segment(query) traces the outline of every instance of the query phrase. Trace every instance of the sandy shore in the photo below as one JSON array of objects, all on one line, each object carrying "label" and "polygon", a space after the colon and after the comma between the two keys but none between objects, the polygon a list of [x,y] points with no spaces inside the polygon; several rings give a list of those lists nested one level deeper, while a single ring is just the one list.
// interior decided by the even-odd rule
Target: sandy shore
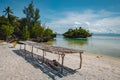
[{"label": "sandy shore", "polygon": [[[19,49],[19,45],[16,46],[16,48],[12,48],[11,49],[10,44],[3,44],[5,45],[0,45],[0,80],[53,80],[51,79],[60,80],[119,80],[120,78],[120,59],[108,57],[106,56],[100,56],[92,54],[90,54],[86,52],[83,55],[83,61],[82,68],[77,70],[74,74],[71,74],[66,76],[60,77],[56,75],[49,75],[48,72],[45,72],[41,69],[45,69],[44,68],[38,67],[37,68],[28,61],[25,60],[25,58],[17,54],[21,53],[20,52]],[[77,54],[72,55],[70,54],[65,56],[65,63],[64,61],[65,66],[67,66],[73,69],[77,69],[79,66],[79,55]],[[51,60],[56,59],[56,60],[58,59],[58,55],[54,55],[54,54],[47,53],[45,57]],[[41,55],[43,55],[42,54],[41,50],[38,50],[34,49],[34,53]],[[30,46],[27,46],[27,50],[29,50],[31,49]],[[43,65],[42,67],[44,67]]]}]

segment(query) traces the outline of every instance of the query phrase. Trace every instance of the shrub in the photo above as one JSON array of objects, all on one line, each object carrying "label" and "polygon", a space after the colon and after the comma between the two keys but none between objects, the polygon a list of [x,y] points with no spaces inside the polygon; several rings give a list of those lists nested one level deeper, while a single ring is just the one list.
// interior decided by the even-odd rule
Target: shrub
[{"label": "shrub", "polygon": [[30,34],[27,28],[26,27],[23,29],[22,38],[24,40],[28,40],[30,38]]},{"label": "shrub", "polygon": [[14,30],[14,27],[7,25],[2,25],[1,29],[2,29],[4,37],[7,39],[12,33],[13,35]]}]

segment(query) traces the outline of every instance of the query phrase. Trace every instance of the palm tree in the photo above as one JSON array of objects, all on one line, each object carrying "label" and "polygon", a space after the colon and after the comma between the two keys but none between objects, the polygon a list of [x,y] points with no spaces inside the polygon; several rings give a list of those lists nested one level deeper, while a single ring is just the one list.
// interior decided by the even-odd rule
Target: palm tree
[{"label": "palm tree", "polygon": [[4,11],[2,12],[4,12],[6,17],[6,14],[9,21],[12,19],[10,19],[10,15],[13,14],[12,10],[9,5],[7,8],[6,7]]},{"label": "palm tree", "polygon": [[[6,17],[7,14],[8,23],[10,24],[12,19],[11,18],[12,13],[13,15],[12,8],[11,10],[10,6],[8,6],[4,9],[3,13],[4,12]],[[8,37],[7,35],[6,40],[7,42]],[[8,28],[10,28],[9,25]]]}]

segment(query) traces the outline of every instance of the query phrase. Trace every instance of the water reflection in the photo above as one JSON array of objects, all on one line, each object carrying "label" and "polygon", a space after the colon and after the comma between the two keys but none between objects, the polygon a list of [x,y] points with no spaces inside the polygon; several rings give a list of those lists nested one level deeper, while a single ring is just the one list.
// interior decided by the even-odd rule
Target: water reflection
[{"label": "water reflection", "polygon": [[120,56],[120,36],[100,36],[94,35],[91,37],[87,39],[74,38],[70,39],[71,38],[65,38],[61,35],[57,35],[57,38],[56,36],[55,40],[47,42],[44,44],[50,45],[63,47],[76,49],[81,50],[85,50],[91,53],[102,54],[111,56],[118,57]]},{"label": "water reflection", "polygon": [[44,44],[49,45],[53,45],[55,40],[50,40],[52,41],[44,42],[43,41]]},{"label": "water reflection", "polygon": [[64,38],[65,41],[70,45],[80,45],[81,46],[89,44],[88,43],[88,39],[82,38],[72,38],[74,39],[68,38]]},{"label": "water reflection", "polygon": [[[65,38],[61,35],[57,35],[57,36],[54,40],[46,42],[44,44],[58,46],[65,47],[76,46],[81,46],[88,45],[88,39],[84,38]],[[68,45],[69,45],[70,46],[68,46]]]}]

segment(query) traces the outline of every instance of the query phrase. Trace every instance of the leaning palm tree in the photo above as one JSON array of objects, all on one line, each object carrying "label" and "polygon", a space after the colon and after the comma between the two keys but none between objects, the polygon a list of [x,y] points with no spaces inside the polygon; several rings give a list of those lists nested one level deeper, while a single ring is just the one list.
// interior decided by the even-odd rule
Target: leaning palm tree
[{"label": "leaning palm tree", "polygon": [[[6,15],[9,23],[10,24],[12,19],[11,18],[12,13],[13,15],[12,8],[11,10],[10,6],[9,6],[5,8],[3,12],[5,13],[5,17]],[[8,27],[5,26],[5,30],[9,30],[6,32],[4,33],[6,34],[8,33],[10,28],[11,28],[11,27],[7,25]],[[8,35],[7,35],[6,40],[7,42],[8,38]],[[13,30],[12,28],[11,30]]]},{"label": "leaning palm tree", "polygon": [[4,12],[6,17],[6,14],[8,19],[10,22],[10,15],[13,14],[12,10],[9,5],[7,8],[6,7],[4,11],[2,12]]}]

